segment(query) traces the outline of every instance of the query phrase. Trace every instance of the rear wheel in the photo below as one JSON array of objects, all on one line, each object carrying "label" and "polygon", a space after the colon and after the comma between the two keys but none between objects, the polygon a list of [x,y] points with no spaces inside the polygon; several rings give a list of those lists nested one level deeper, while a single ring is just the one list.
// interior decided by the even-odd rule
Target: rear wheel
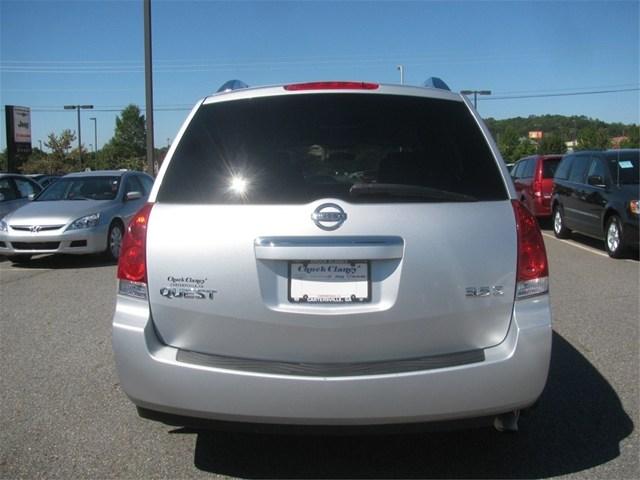
[{"label": "rear wheel", "polygon": [[554,233],[557,238],[565,239],[570,237],[571,230],[565,226],[564,216],[561,208],[559,205],[555,205],[553,211],[553,227]]},{"label": "rear wheel", "polygon": [[609,256],[616,258],[620,258],[624,255],[626,248],[625,242],[624,241],[622,224],[619,217],[617,215],[613,215],[607,219],[605,233],[605,247]]},{"label": "rear wheel", "polygon": [[21,254],[23,255],[12,255],[7,257],[11,262],[17,264],[26,263],[31,260],[31,255]]},{"label": "rear wheel", "polygon": [[109,229],[107,241],[107,248],[105,252],[107,258],[113,261],[117,261],[119,257],[122,241],[124,230],[122,224],[119,222],[114,222]]}]

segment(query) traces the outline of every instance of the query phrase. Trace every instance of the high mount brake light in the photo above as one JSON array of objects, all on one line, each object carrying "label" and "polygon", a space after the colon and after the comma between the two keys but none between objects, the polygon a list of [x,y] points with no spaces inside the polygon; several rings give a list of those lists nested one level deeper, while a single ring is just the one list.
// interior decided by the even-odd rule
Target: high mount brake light
[{"label": "high mount brake light", "polygon": [[127,227],[122,242],[118,266],[117,277],[123,284],[123,281],[146,285],[147,281],[146,262],[146,250],[147,228],[148,223],[153,204],[148,202],[135,214]]},{"label": "high mount brake light", "polygon": [[517,260],[516,291],[516,300],[548,292],[548,263],[543,239],[536,219],[520,201],[512,200],[513,207],[516,221],[518,250]]},{"label": "high mount brake light", "polygon": [[375,83],[359,82],[329,81],[324,82],[313,82],[285,85],[284,89],[288,91],[320,90],[375,90],[379,88],[379,84]]}]

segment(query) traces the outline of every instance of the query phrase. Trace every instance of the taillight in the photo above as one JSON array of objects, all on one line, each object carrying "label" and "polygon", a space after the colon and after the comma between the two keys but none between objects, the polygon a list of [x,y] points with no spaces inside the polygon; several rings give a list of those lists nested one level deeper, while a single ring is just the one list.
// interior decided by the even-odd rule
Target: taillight
[{"label": "taillight", "polygon": [[542,181],[540,180],[534,180],[533,184],[532,184],[534,195],[534,196],[539,197],[543,196],[542,195]]},{"label": "taillight", "polygon": [[147,282],[146,261],[146,245],[147,227],[153,204],[148,202],[134,215],[126,229],[122,242],[118,264],[117,277],[120,280],[119,285],[119,293],[140,298],[146,298],[146,286]]},{"label": "taillight", "polygon": [[323,82],[313,82],[285,85],[283,89],[290,91],[313,90],[374,90],[379,88],[379,84],[375,83],[343,81],[325,81]]},{"label": "taillight", "polygon": [[518,250],[516,283],[516,299],[526,298],[531,296],[543,294],[548,292],[548,263],[544,244],[541,232],[536,219],[520,201],[514,200],[512,202],[516,221]]}]

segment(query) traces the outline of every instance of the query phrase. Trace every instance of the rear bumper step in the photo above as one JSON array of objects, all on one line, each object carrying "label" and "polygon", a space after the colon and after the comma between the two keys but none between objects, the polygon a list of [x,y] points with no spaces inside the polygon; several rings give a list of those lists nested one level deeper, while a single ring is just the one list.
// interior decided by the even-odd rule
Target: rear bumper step
[{"label": "rear bumper step", "polygon": [[443,355],[385,361],[342,363],[299,363],[248,359],[233,357],[206,354],[184,350],[177,350],[176,361],[184,363],[216,368],[259,373],[319,377],[345,377],[365,375],[380,375],[404,372],[423,371],[450,367],[480,362],[485,360],[484,350],[479,349],[469,351]]}]

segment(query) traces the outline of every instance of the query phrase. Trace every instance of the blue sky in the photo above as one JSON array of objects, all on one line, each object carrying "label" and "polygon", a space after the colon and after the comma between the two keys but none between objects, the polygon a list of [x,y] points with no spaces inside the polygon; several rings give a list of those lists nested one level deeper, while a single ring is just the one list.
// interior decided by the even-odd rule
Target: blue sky
[{"label": "blue sky", "polygon": [[[484,117],[505,118],[535,114],[583,115],[608,121],[640,123],[639,1],[489,2],[472,1],[460,2],[268,2],[164,1],[152,0],[155,124],[156,147],[173,138],[193,103],[233,77],[254,85],[325,79],[369,80],[385,83],[399,83],[398,63],[405,66],[405,83],[419,85],[429,76],[440,76],[454,89],[491,89],[493,96],[479,99],[478,108]],[[0,103],[32,107],[32,145],[45,140],[48,133],[77,128],[75,112],[61,110],[63,104],[94,104],[96,110],[82,112],[83,144],[93,143],[93,123],[88,118],[97,117],[99,147],[112,137],[117,112],[131,102],[144,108],[143,1],[16,1],[0,0]],[[506,99],[499,97],[629,89],[637,90],[605,94]],[[6,147],[4,113],[1,117],[0,149]]]}]

